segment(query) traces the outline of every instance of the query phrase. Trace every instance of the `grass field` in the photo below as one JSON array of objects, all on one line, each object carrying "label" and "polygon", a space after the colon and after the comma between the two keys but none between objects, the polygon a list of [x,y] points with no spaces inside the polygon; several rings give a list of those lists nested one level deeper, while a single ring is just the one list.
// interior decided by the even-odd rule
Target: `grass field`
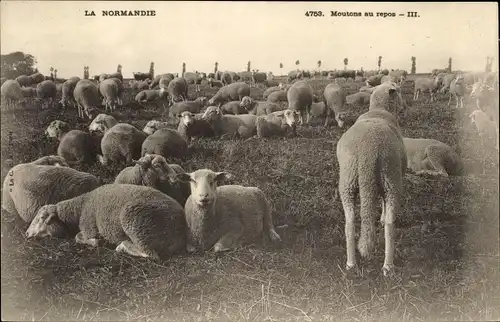
[{"label": "grass field", "polygon": [[[358,259],[359,269],[355,272],[344,273],[345,257],[344,219],[341,202],[336,196],[338,173],[335,146],[343,131],[335,126],[325,129],[317,123],[300,128],[297,138],[245,142],[202,139],[192,145],[190,159],[182,165],[189,172],[203,167],[235,174],[234,183],[261,187],[271,202],[275,225],[289,224],[278,232],[283,238],[282,246],[253,246],[219,255],[211,253],[178,256],[161,263],[114,253],[114,249],[94,249],[75,244],[74,240],[24,240],[26,224],[2,211],[1,274],[2,320],[86,320],[197,321],[386,321],[461,320],[500,320],[498,161],[498,155],[489,147],[482,147],[465,111],[447,107],[447,96],[431,104],[426,94],[417,103],[411,102],[413,82],[408,80],[403,87],[404,97],[409,104],[409,114],[400,123],[405,136],[438,139],[454,147],[465,162],[467,176],[453,178],[407,175],[404,182],[405,198],[402,216],[396,220],[396,276],[390,280],[380,275],[383,259],[383,231],[378,224],[378,244],[374,258],[370,261]],[[37,104],[33,102],[23,109],[2,110],[1,119],[2,132],[1,147],[2,160],[12,159],[14,164],[31,161],[41,156],[56,153],[57,142],[46,139],[42,133],[53,119],[65,120],[73,128],[86,129],[89,123],[77,121],[76,111],[40,110]],[[125,106],[113,115],[142,129],[148,120],[162,118],[163,111],[154,106],[141,109],[131,101],[135,93],[126,90]],[[112,182],[121,168],[106,168],[96,165],[77,168],[97,175],[105,183]],[[327,80],[310,80],[316,93],[321,94]],[[203,86],[201,95],[212,96],[216,90]],[[349,95],[364,84],[348,83]],[[251,88],[253,98],[261,98],[263,89]],[[9,167],[2,162],[2,181]],[[189,98],[196,97],[192,86]]]}]

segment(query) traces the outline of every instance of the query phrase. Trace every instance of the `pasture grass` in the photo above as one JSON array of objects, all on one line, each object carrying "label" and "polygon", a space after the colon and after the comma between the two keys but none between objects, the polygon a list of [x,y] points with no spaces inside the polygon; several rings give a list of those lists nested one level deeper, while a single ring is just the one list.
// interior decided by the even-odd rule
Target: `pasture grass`
[{"label": "pasture grass", "polygon": [[[337,196],[338,168],[335,152],[336,143],[344,131],[334,126],[324,130],[321,119],[314,121],[313,125],[300,128],[298,137],[248,141],[200,139],[191,145],[189,159],[182,165],[186,171],[206,168],[229,171],[237,177],[230,183],[259,186],[270,199],[275,224],[284,241],[279,245],[250,246],[218,255],[211,253],[176,256],[162,263],[115,253],[113,248],[92,249],[69,240],[52,239],[28,241],[23,237],[28,224],[2,211],[1,230],[1,284],[2,320],[44,320],[237,321],[340,321],[496,320],[500,318],[498,231],[498,155],[490,148],[481,146],[465,111],[447,107],[447,97],[440,97],[438,102],[430,104],[428,95],[423,95],[417,103],[411,102],[413,82],[409,81],[403,85],[404,98],[409,102],[409,114],[400,122],[405,136],[435,138],[452,146],[464,160],[467,173],[464,177],[446,178],[408,174],[404,180],[405,197],[402,215],[396,221],[396,276],[390,279],[381,276],[383,257],[383,228],[377,225],[378,245],[372,260],[359,259],[356,272],[344,272],[345,258],[344,218],[341,202]],[[24,108],[2,110],[1,126],[2,181],[10,167],[8,159],[14,164],[31,161],[45,155],[56,153],[57,142],[44,138],[44,130],[53,119],[68,121],[71,128],[86,129],[89,123],[78,120],[74,110],[41,110],[37,102],[29,102]],[[153,105],[142,108],[132,101],[135,94],[127,88],[124,108],[114,113],[117,118],[141,128],[151,119],[166,119],[162,107]],[[106,168],[96,164],[76,168],[97,175],[104,184],[112,182],[121,167]],[[203,86],[201,93],[195,94],[193,85],[190,89],[190,98],[203,95],[212,96],[217,90]],[[316,95],[323,93],[327,80],[311,80]],[[348,83],[344,85],[350,94],[355,92],[364,84]],[[251,97],[261,98],[263,89],[252,88]],[[352,107],[357,116],[365,110],[361,107]]]}]

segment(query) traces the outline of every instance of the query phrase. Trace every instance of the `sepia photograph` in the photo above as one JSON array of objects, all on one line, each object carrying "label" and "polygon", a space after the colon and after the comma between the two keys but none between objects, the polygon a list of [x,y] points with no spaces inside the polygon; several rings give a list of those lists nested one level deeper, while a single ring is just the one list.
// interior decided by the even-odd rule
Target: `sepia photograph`
[{"label": "sepia photograph", "polygon": [[1,94],[1,321],[468,321],[500,321],[499,154],[499,53],[498,2],[344,2],[240,1],[30,1],[5,0],[0,2]]}]

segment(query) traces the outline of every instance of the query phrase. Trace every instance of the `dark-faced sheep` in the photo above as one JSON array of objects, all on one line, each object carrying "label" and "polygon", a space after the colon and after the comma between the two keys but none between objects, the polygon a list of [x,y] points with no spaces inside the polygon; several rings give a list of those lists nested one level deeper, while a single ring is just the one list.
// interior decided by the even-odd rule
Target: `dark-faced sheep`
[{"label": "dark-faced sheep", "polygon": [[244,82],[235,82],[237,83],[232,83],[221,88],[218,91],[209,101],[209,105],[221,105],[226,102],[231,101],[241,100],[244,96],[250,96],[250,89],[249,85]]},{"label": "dark-faced sheep", "polygon": [[189,143],[193,137],[212,137],[215,135],[212,126],[206,121],[202,119],[203,113],[194,114],[188,111],[180,113],[179,120],[179,124],[177,130],[184,139]]},{"label": "dark-faced sheep", "polygon": [[407,162],[406,152],[398,122],[396,118],[391,112],[398,113],[405,105],[398,86],[394,83],[388,82],[377,87],[371,97],[369,111],[361,115],[354,124],[342,135],[337,144],[337,158],[339,165],[339,192],[344,210],[347,257],[346,269],[350,270],[356,265],[355,254],[355,202],[358,195],[361,201],[361,232],[358,244],[358,249],[362,257],[370,257],[375,244],[375,215],[379,198],[382,197],[382,214],[380,219],[385,229],[385,257],[382,272],[386,276],[394,271],[394,221],[401,208],[401,204],[403,200],[403,178],[406,172]]},{"label": "dark-faced sheep", "polygon": [[147,154],[155,154],[163,156],[167,160],[171,161],[174,159],[185,160],[188,153],[188,144],[178,131],[167,128],[161,128],[156,131],[145,139],[142,144],[141,156],[145,156]]},{"label": "dark-faced sheep", "polygon": [[155,260],[164,259],[173,254],[185,251],[186,247],[186,224],[183,210],[181,205],[171,197],[154,188],[136,185],[124,184],[108,184],[80,196],[56,203],[49,203],[40,208],[26,233],[27,238],[41,238],[52,235],[53,226],[63,227],[69,231],[76,232],[75,242],[97,247],[104,241],[117,245],[116,252],[124,252],[134,256],[149,257]]},{"label": "dark-faced sheep", "polygon": [[276,232],[273,224],[270,206],[262,190],[256,187],[246,187],[239,185],[226,185],[218,186],[223,180],[232,177],[228,172],[217,172],[207,169],[203,169],[189,173],[177,174],[177,180],[189,183],[191,187],[191,194],[185,204],[185,213],[188,230],[188,242],[187,251],[193,251],[199,249],[206,251],[213,248],[214,253],[229,250],[253,241],[266,235],[274,242],[282,240]]}]

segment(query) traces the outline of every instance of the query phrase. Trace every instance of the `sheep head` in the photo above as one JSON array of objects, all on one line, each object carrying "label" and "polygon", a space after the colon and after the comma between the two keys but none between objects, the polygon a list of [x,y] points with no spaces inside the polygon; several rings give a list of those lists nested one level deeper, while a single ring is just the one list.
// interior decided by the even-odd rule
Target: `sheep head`
[{"label": "sheep head", "polygon": [[287,109],[286,110],[275,112],[275,114],[277,117],[282,119],[282,124],[285,124],[291,127],[291,128],[295,128],[298,123],[299,123],[300,119],[300,113],[301,112],[293,110]]},{"label": "sheep head", "polygon": [[402,97],[400,87],[396,83],[392,82],[386,82],[376,87],[370,97],[370,110],[375,109],[383,109],[395,115],[400,114],[406,114],[407,107],[406,103]]},{"label": "sheep head", "polygon": [[240,106],[243,107],[248,110],[251,109],[252,109],[253,101],[253,100],[250,96],[246,96],[244,97],[243,97],[240,103]]},{"label": "sheep head", "polygon": [[222,117],[223,114],[221,108],[217,106],[209,106],[205,111],[202,117],[202,120],[209,122],[214,121]]},{"label": "sheep head", "polygon": [[146,134],[150,135],[157,131],[158,130],[167,126],[167,123],[158,121],[156,120],[150,120],[152,121],[148,121],[143,130]]},{"label": "sheep head", "polygon": [[195,118],[194,114],[188,111],[184,111],[179,115],[180,121],[180,123],[184,124],[187,127],[194,123],[195,122]]},{"label": "sheep head", "polygon": [[45,131],[45,135],[49,138],[59,138],[65,133],[69,131],[69,127],[67,123],[59,120],[53,120],[49,125]]},{"label": "sheep head", "polygon": [[104,133],[108,130],[113,126],[118,123],[116,119],[113,117],[109,115],[105,114],[98,114],[94,119],[89,126],[89,131],[95,131],[99,132]]},{"label": "sheep head", "polygon": [[144,184],[148,186],[155,187],[158,183],[163,182],[169,180],[173,183],[176,173],[169,165],[164,157],[160,155],[152,154],[145,154],[145,156],[134,162],[136,166],[141,168],[144,172],[142,180]]},{"label": "sheep head", "polygon": [[217,185],[224,180],[232,179],[233,175],[227,172],[215,172],[209,169],[202,169],[189,173],[180,173],[175,176],[176,181],[186,182],[190,183],[191,191],[191,199],[198,207],[209,207],[213,205],[216,199],[216,193]]},{"label": "sheep head", "polygon": [[41,238],[49,236],[58,237],[64,235],[64,226],[59,219],[56,205],[50,204],[52,205],[45,205],[40,208],[32,221],[25,234],[26,238]]}]

